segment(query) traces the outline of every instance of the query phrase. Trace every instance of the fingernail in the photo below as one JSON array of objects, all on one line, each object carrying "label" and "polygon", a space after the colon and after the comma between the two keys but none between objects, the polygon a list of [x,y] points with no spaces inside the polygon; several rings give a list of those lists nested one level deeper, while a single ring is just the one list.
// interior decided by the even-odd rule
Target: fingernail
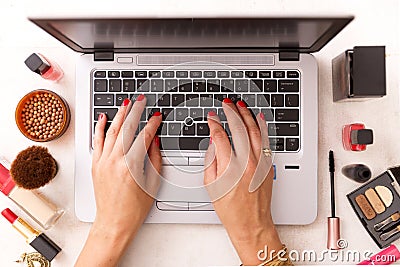
[{"label": "fingernail", "polygon": [[142,94],[138,96],[136,100],[137,101],[142,101],[144,99],[144,95]]},{"label": "fingernail", "polygon": [[231,99],[230,98],[227,98],[223,99],[223,102],[228,104],[229,103],[233,103]]},{"label": "fingernail", "polygon": [[127,97],[123,102],[122,106],[126,106],[129,105],[130,101]]},{"label": "fingernail", "polygon": [[156,135],[154,138],[155,143],[159,148],[160,146],[160,140],[158,136]]},{"label": "fingernail", "polygon": [[210,137],[209,144],[212,144],[212,137]]},{"label": "fingernail", "polygon": [[260,114],[260,118],[264,120],[265,120],[265,118],[264,113],[261,112]]},{"label": "fingernail", "polygon": [[98,120],[98,121],[102,120],[104,115],[102,112],[100,115],[99,113]]},{"label": "fingernail", "polygon": [[216,116],[216,112],[214,111],[209,111],[208,114],[208,116]]},{"label": "fingernail", "polygon": [[163,114],[161,112],[157,111],[152,115],[155,116],[160,116]]},{"label": "fingernail", "polygon": [[246,103],[245,102],[240,100],[240,101],[237,102],[237,103],[239,106],[244,108],[247,107]]}]

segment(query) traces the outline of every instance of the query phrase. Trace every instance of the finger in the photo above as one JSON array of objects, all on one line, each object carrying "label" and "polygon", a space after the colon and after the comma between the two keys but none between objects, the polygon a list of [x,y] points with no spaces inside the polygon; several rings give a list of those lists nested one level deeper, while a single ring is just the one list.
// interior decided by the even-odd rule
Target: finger
[{"label": "finger", "polygon": [[127,114],[124,122],[122,126],[122,131],[120,131],[113,149],[113,153],[119,154],[128,152],[133,142],[135,135],[137,129],[140,122],[141,115],[144,111],[146,103],[146,99],[143,94],[138,96],[135,102],[131,106],[130,110]]},{"label": "finger", "polygon": [[130,104],[130,100],[129,99],[125,99],[122,104],[114,118],[111,124],[109,129],[107,131],[104,144],[103,154],[108,155],[106,156],[110,155],[113,149],[118,136],[122,125],[125,119],[126,112],[129,104]]},{"label": "finger", "polygon": [[226,115],[229,126],[232,136],[232,140],[234,148],[235,155],[243,160],[247,160],[251,154],[250,146],[250,142],[246,127],[236,107],[230,99],[228,98],[223,100],[223,108]]},{"label": "finger", "polygon": [[217,177],[217,164],[215,152],[215,146],[212,141],[212,138],[210,138],[210,143],[208,148],[205,154],[204,165],[204,184],[207,185],[213,182]]},{"label": "finger", "polygon": [[144,159],[152,141],[154,138],[156,134],[157,130],[161,123],[162,119],[161,113],[159,112],[155,112],[154,114],[149,120],[143,130],[139,133],[137,137],[134,141],[132,145],[127,154],[128,158],[138,160],[144,160]]},{"label": "finger", "polygon": [[231,157],[233,153],[232,149],[231,144],[225,131],[222,127],[218,115],[213,111],[208,112],[208,124],[210,131],[210,137],[212,138],[213,146],[215,146],[215,153],[217,160],[217,168],[221,170],[221,171],[225,169],[228,165]]},{"label": "finger", "polygon": [[104,132],[107,120],[105,114],[101,113],[98,118],[98,120],[96,124],[93,142],[94,146],[93,155],[93,161],[96,162],[100,159],[101,156],[103,151],[104,141],[105,136]]},{"label": "finger", "polygon": [[[267,123],[265,119],[265,115],[261,112],[256,117],[261,136],[261,145],[259,149],[257,150],[261,153],[263,153],[262,149],[263,150],[265,148],[269,148],[270,146],[269,138],[268,133],[268,128]],[[256,151],[255,153],[257,153]]]},{"label": "finger", "polygon": [[[246,103],[242,101],[239,101],[235,104],[237,104],[238,110],[246,126],[250,140],[252,151],[258,151],[261,146],[261,133],[259,128],[250,111],[247,107]],[[256,158],[258,159],[259,154],[257,153],[255,154]]]},{"label": "finger", "polygon": [[145,192],[155,199],[157,196],[158,190],[160,186],[161,181],[160,180],[160,176],[162,164],[162,159],[159,147],[160,141],[158,136],[155,136],[150,145],[148,152],[148,156],[149,160],[146,165],[145,169],[146,179]]}]

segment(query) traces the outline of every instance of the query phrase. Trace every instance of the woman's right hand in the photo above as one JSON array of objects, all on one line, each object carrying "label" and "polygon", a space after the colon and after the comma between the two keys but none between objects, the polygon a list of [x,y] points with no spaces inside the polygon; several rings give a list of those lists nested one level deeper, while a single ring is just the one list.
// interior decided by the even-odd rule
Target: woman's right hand
[{"label": "woman's right hand", "polygon": [[272,249],[277,252],[282,249],[282,244],[276,231],[271,216],[271,197],[274,172],[271,157],[264,155],[263,148],[269,148],[268,130],[263,114],[258,114],[255,121],[245,103],[241,100],[235,105],[229,99],[225,99],[222,104],[231,130],[232,136],[233,150],[229,139],[221,124],[218,116],[213,112],[208,113],[208,122],[210,130],[211,140],[209,148],[206,154],[204,182],[211,198],[216,212],[225,228],[241,260],[244,265],[257,265],[262,262],[258,257],[258,251],[268,248],[267,257]]}]

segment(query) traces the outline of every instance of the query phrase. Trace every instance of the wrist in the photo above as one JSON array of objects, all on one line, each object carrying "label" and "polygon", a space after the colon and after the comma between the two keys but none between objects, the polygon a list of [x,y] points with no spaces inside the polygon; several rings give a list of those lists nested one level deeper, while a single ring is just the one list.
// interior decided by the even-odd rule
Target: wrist
[{"label": "wrist", "polygon": [[267,227],[252,231],[247,238],[239,240],[231,240],[234,246],[243,265],[258,265],[271,257],[276,255],[283,247],[278,234],[273,224]]},{"label": "wrist", "polygon": [[104,245],[109,246],[114,250],[115,249],[120,250],[124,250],[129,244],[136,234],[137,232],[137,228],[132,226],[130,229],[128,229],[119,225],[105,223],[97,219],[96,219],[92,226],[88,237],[97,240],[100,244],[104,241]]}]

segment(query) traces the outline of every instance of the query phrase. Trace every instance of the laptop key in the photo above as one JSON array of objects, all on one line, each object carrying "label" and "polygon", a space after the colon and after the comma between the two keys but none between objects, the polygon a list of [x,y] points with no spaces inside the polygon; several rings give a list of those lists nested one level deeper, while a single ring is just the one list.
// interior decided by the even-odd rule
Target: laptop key
[{"label": "laptop key", "polygon": [[299,107],[299,95],[295,94],[286,94],[285,97],[285,106],[288,107]]},{"label": "laptop key", "polygon": [[155,112],[161,112],[160,109],[161,108],[157,108],[151,107],[153,108],[149,108],[145,109],[147,110],[147,118],[149,119],[153,116]]},{"label": "laptop key", "polygon": [[287,78],[299,78],[299,72],[297,71],[287,71]]},{"label": "laptop key", "polygon": [[168,94],[159,94],[158,96],[157,105],[160,106],[164,107],[165,106],[170,106],[170,95]]},{"label": "laptop key", "polygon": [[229,92],[227,93],[233,92],[235,87],[234,86],[234,80],[232,79],[225,79],[221,80],[221,92]]},{"label": "laptop key", "polygon": [[94,82],[94,91],[97,92],[107,92],[107,80],[105,79],[95,79]]},{"label": "laptop key", "polygon": [[163,117],[163,121],[174,121],[174,115],[173,108],[162,108],[162,111],[161,112]]},{"label": "laptop key", "polygon": [[119,94],[115,95],[115,105],[117,106],[121,106],[125,99],[129,98],[128,94]]},{"label": "laptop key", "polygon": [[277,81],[275,80],[264,80],[264,92],[277,92]]},{"label": "laptop key", "polygon": [[257,78],[257,71],[245,71],[245,76],[249,78]]},{"label": "laptop key", "polygon": [[218,71],[217,73],[217,77],[220,78],[229,78],[229,71]]},{"label": "laptop key", "polygon": [[135,71],[135,77],[138,78],[147,78],[147,71]]},{"label": "laptop key", "polygon": [[285,72],[283,71],[273,71],[273,78],[285,78]]},{"label": "laptop key", "polygon": [[137,92],[148,92],[149,90],[149,81],[146,79],[137,79]]},{"label": "laptop key", "polygon": [[121,90],[121,80],[117,79],[110,79],[109,82],[109,92],[120,92]]},{"label": "laptop key", "polygon": [[254,79],[255,80],[250,80],[250,92],[262,92],[263,90],[263,82],[262,80]]},{"label": "laptop key", "polygon": [[272,107],[283,107],[284,105],[284,96],[280,94],[272,94],[271,97],[271,102],[270,102]]},{"label": "laptop key", "polygon": [[176,77],[179,78],[188,78],[188,71],[176,71]]},{"label": "laptop key", "polygon": [[122,83],[122,88],[123,92],[135,92],[135,80],[131,79],[124,79]]},{"label": "laptop key", "polygon": [[250,110],[253,116],[253,118],[257,118],[255,117],[260,113],[260,109],[258,108],[250,108]]},{"label": "laptop key", "polygon": [[269,102],[270,104],[270,95],[268,94],[258,94],[257,97],[257,106],[260,107],[268,107],[270,106]]},{"label": "laptop key", "polygon": [[182,134],[185,135],[195,135],[195,125],[191,125],[191,126],[184,125],[182,129]]},{"label": "laptop key", "polygon": [[164,90],[164,81],[160,79],[151,79],[150,82],[150,91],[153,92],[163,92]]},{"label": "laptop key", "polygon": [[162,74],[163,78],[174,78],[175,74],[174,76],[174,71],[163,71]]},{"label": "laptop key", "polygon": [[228,98],[234,103],[235,103],[240,100],[241,100],[241,95],[239,94],[228,94]]},{"label": "laptop key", "polygon": [[119,78],[120,76],[120,72],[118,71],[108,71],[108,77],[111,78]]},{"label": "laptop key", "polygon": [[202,76],[202,72],[200,71],[190,71],[190,78],[201,78]]},{"label": "laptop key", "polygon": [[183,94],[171,94],[172,106],[175,107],[182,105],[185,101],[185,95]]},{"label": "laptop key", "polygon": [[223,121],[227,121],[227,119],[224,111],[223,108],[219,108],[218,111],[218,115],[220,119],[221,123]]},{"label": "laptop key", "polygon": [[145,95],[146,97],[146,106],[148,107],[152,107],[156,105],[157,101],[157,96],[154,94],[147,94]]},{"label": "laptop key", "polygon": [[97,71],[94,73],[94,77],[97,78],[106,78],[106,71]]},{"label": "laptop key", "polygon": [[183,79],[179,80],[179,92],[192,92],[192,80],[188,79]]},{"label": "laptop key", "polygon": [[175,111],[175,117],[177,121],[184,121],[188,115],[188,109],[186,108],[176,108]]},{"label": "laptop key", "polygon": [[243,78],[243,71],[232,71],[231,73],[231,77],[234,78]]},{"label": "laptop key", "polygon": [[249,88],[249,80],[241,79],[237,79],[235,82],[235,92],[248,92]]},{"label": "laptop key", "polygon": [[95,108],[94,111],[94,120],[97,121],[98,117],[101,113],[104,113],[107,117],[109,121],[113,120],[118,110],[117,108]]},{"label": "laptop key", "polygon": [[174,135],[179,136],[181,131],[182,124],[181,123],[171,122],[172,123],[168,123],[168,135]]},{"label": "laptop key", "polygon": [[209,128],[207,123],[198,123],[196,124],[197,130],[197,135],[202,136],[209,136],[210,133]]},{"label": "laptop key", "polygon": [[189,116],[195,120],[195,121],[199,121],[203,120],[203,109],[201,108],[190,108],[189,112]]},{"label": "laptop key", "polygon": [[269,138],[269,141],[270,145],[284,145],[284,138]]},{"label": "laptop key", "polygon": [[269,136],[298,136],[299,134],[299,124],[297,123],[270,123],[272,124],[268,124],[268,132]]},{"label": "laptop key", "polygon": [[207,92],[220,92],[220,80],[216,79],[211,79],[207,80]]},{"label": "laptop key", "polygon": [[149,78],[161,78],[161,72],[159,71],[149,71]]},{"label": "laptop key", "polygon": [[160,150],[205,150],[208,148],[209,142],[209,138],[207,137],[161,137],[160,140]]},{"label": "laptop key", "polygon": [[255,105],[256,99],[256,95],[252,94],[243,94],[242,96],[242,100],[245,102],[248,107],[254,107]]},{"label": "laptop key", "polygon": [[94,94],[94,106],[113,106],[114,104],[114,95],[112,94]]},{"label": "laptop key", "polygon": [[122,77],[125,78],[133,78],[134,74],[133,76],[133,71],[122,71],[121,74]]},{"label": "laptop key", "polygon": [[204,71],[204,73],[203,73],[205,78],[215,78],[216,76],[216,72],[214,71]]},{"label": "laptop key", "polygon": [[299,148],[299,138],[286,138],[286,151],[297,151]]},{"label": "laptop key", "polygon": [[214,106],[217,107],[222,107],[222,103],[225,98],[227,98],[227,94],[214,94]]},{"label": "laptop key", "polygon": [[200,106],[203,107],[209,107],[213,106],[213,94],[200,94]]},{"label": "laptop key", "polygon": [[207,120],[208,113],[211,111],[214,111],[212,112],[217,113],[217,109],[212,107],[208,108],[204,108],[204,111],[203,109],[205,119],[203,120]]},{"label": "laptop key", "polygon": [[191,107],[195,107],[199,106],[199,95],[197,94],[186,94],[186,103],[185,101],[186,106]]},{"label": "laptop key", "polygon": [[278,85],[278,91],[281,92],[299,92],[299,80],[279,80]]},{"label": "laptop key", "polygon": [[259,78],[271,78],[271,71],[259,71]]},{"label": "laptop key", "polygon": [[275,112],[275,120],[278,121],[299,121],[299,110],[297,109],[276,109]]},{"label": "laptop key", "polygon": [[204,80],[193,80],[193,92],[206,92],[206,81]]},{"label": "laptop key", "polygon": [[274,119],[274,110],[272,109],[261,109],[261,111],[264,115],[266,121],[273,121]]},{"label": "laptop key", "polygon": [[178,90],[178,80],[174,79],[165,79],[165,92],[177,92]]}]

